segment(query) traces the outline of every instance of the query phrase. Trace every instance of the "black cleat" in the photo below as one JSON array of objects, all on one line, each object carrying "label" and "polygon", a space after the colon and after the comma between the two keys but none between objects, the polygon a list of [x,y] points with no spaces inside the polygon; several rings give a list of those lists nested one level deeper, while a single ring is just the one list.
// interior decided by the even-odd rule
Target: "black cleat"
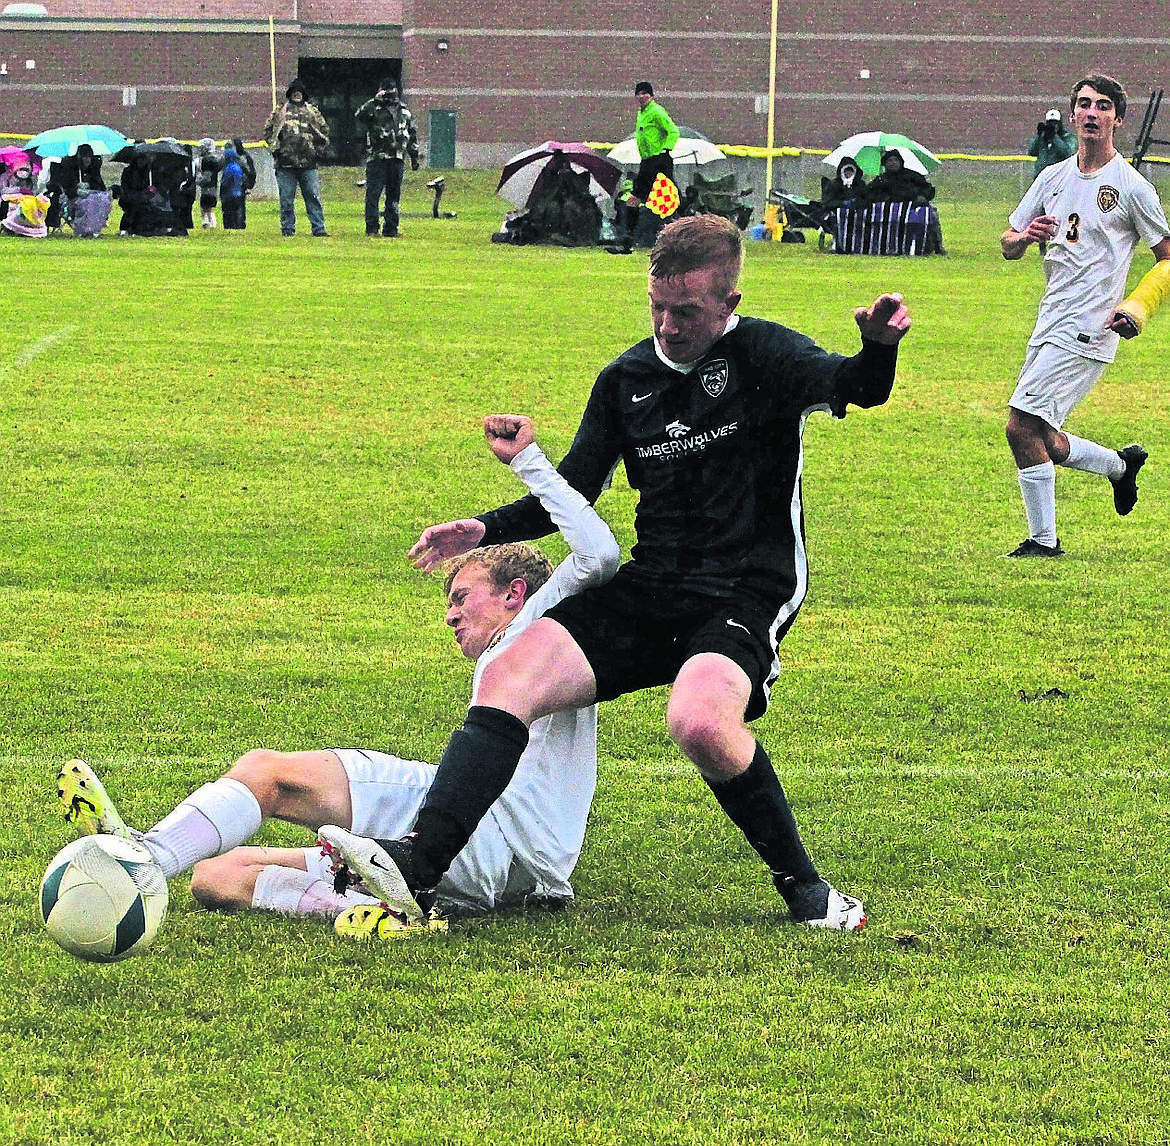
[{"label": "black cleat", "polygon": [[1021,542],[1008,554],[1004,554],[1005,557],[1065,557],[1065,550],[1060,548],[1060,537],[1054,545],[1045,545],[1037,541],[1033,541],[1031,537],[1027,537]]},{"label": "black cleat", "polygon": [[1148,453],[1141,445],[1132,444],[1117,451],[1126,466],[1122,476],[1116,479],[1110,479],[1113,486],[1114,505],[1117,513],[1122,516],[1128,515],[1137,503],[1138,497],[1137,474],[1148,458]]},{"label": "black cleat", "polygon": [[1061,546],[1059,538],[1054,546],[1048,546],[1038,542],[1031,538],[1027,538],[1015,549],[1004,556],[1008,558],[1057,558],[1062,556],[1066,553]]}]

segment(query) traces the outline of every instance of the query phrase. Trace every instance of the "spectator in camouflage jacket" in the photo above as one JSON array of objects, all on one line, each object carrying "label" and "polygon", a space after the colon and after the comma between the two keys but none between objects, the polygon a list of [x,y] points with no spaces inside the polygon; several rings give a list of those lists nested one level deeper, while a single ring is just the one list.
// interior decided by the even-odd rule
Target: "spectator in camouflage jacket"
[{"label": "spectator in camouflage jacket", "polygon": [[327,152],[329,145],[329,131],[327,123],[318,109],[307,101],[307,89],[299,78],[291,81],[286,92],[286,102],[270,115],[264,126],[264,139],[272,154],[279,193],[281,231],[284,236],[294,235],[296,226],[295,207],[296,189],[300,188],[314,237],[325,237],[326,233],[317,163]]},{"label": "spectator in camouflage jacket", "polygon": [[412,114],[402,102],[397,80],[391,77],[383,80],[375,97],[361,106],[355,114],[355,121],[365,133],[367,145],[365,198],[365,224],[367,236],[377,236],[379,232],[379,216],[382,197],[385,193],[385,206],[381,234],[385,237],[399,237],[399,205],[405,162],[409,158],[412,170],[417,171],[420,167],[417,131]]}]

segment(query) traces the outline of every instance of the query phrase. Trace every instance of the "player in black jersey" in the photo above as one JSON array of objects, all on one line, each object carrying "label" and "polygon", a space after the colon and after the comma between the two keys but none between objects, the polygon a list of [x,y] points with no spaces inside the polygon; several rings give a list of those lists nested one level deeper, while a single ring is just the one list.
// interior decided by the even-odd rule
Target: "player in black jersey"
[{"label": "player in black jersey", "polygon": [[[888,294],[855,311],[863,348],[851,359],[824,351],[804,336],[775,323],[736,315],[743,242],[737,227],[716,215],[687,217],[664,227],[651,254],[649,294],[653,333],[601,372],[560,473],[592,502],[620,460],[640,498],[632,558],[609,584],[560,603],[532,625],[484,674],[477,702],[449,744],[414,831],[403,840],[370,842],[362,854],[344,857],[376,891],[382,881],[388,895],[400,894],[401,880],[379,880],[388,864],[423,901],[512,776],[532,722],[545,714],[660,684],[673,684],[666,717],[670,734],[708,783],[719,803],[767,863],[796,923],[853,930],[866,923],[862,903],[829,887],[808,856],[773,765],[745,722],[762,715],[779,668],[778,647],[805,597],[808,576],[801,504],[802,433],[807,414],[820,408],[842,418],[849,403],[870,408],[889,399],[899,343],[911,324],[900,294]],[[424,571],[476,545],[544,536],[553,526],[535,499],[525,498],[499,510],[426,529],[410,554]]]}]

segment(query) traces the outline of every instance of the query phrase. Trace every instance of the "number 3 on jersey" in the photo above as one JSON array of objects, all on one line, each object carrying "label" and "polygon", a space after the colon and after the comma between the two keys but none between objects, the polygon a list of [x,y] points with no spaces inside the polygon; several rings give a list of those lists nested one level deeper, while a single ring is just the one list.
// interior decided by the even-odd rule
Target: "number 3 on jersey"
[{"label": "number 3 on jersey", "polygon": [[1069,225],[1065,236],[1067,242],[1074,243],[1079,241],[1079,229],[1080,219],[1079,214],[1074,212],[1069,214]]}]

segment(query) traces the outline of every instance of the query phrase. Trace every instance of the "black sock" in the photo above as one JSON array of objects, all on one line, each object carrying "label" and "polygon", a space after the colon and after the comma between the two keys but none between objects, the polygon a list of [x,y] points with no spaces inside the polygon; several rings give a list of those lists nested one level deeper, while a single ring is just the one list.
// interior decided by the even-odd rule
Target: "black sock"
[{"label": "black sock", "polygon": [[528,729],[518,718],[502,710],[483,706],[472,706],[462,727],[453,734],[415,824],[414,862],[421,887],[431,887],[438,883],[488,810],[512,779],[521,756],[528,743]]},{"label": "black sock", "polygon": [[791,809],[769,757],[761,745],[757,744],[755,755],[748,769],[740,775],[722,783],[707,781],[723,810],[738,827],[771,870],[776,886],[791,907],[794,900],[806,898],[808,885],[823,882],[803,844]]}]

